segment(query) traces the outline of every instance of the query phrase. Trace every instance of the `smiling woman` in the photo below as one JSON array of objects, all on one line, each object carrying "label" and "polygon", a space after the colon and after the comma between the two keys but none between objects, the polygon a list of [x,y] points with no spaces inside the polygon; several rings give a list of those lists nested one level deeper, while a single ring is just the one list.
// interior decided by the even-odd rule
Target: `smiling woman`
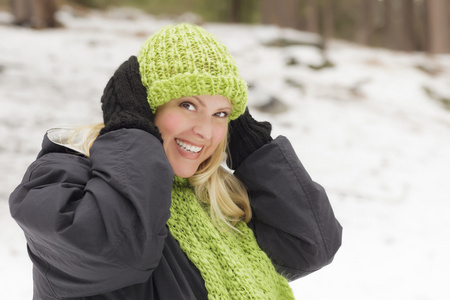
[{"label": "smiling woman", "polygon": [[[254,120],[247,107],[247,85],[239,75],[235,62],[222,43],[201,27],[187,24],[165,26],[144,43],[137,56],[132,56],[118,68],[107,84],[102,97],[103,123],[76,129],[51,129],[44,137],[43,148],[10,198],[11,213],[25,233],[30,257],[33,263],[34,299],[133,299],[294,299],[288,282],[313,272],[331,262],[341,243],[342,228],[335,218],[324,189],[311,180],[286,137],[271,138],[271,124]],[[230,171],[221,166],[226,161]]]},{"label": "smiling woman", "polygon": [[209,158],[216,150],[221,142],[225,139],[228,125],[228,116],[232,108],[230,101],[225,97],[218,95],[213,96],[207,95],[199,95],[201,96],[185,97],[173,100],[159,107],[156,114],[155,120],[155,124],[159,129],[162,135],[164,149],[170,163],[174,171],[175,175],[186,178],[191,177],[197,170],[200,164]]}]

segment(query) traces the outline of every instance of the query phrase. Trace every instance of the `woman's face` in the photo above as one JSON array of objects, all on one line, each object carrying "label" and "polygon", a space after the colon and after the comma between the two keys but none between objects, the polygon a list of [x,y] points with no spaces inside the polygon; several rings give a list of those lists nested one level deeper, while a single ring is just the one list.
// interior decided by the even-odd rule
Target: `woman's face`
[{"label": "woman's face", "polygon": [[185,97],[173,100],[163,105],[158,108],[155,117],[155,125],[158,126],[162,136],[164,149],[170,163],[174,171],[175,175],[185,178],[192,176],[197,170],[200,164],[212,155],[220,143],[225,137],[228,124],[228,116],[232,110],[232,106],[229,100],[225,97],[218,95],[213,96],[207,95]]}]

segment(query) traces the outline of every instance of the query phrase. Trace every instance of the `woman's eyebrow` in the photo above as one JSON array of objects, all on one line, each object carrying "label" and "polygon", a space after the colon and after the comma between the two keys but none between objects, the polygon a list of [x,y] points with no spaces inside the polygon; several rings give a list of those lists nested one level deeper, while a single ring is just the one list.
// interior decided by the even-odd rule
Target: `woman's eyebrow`
[{"label": "woman's eyebrow", "polygon": [[[199,102],[202,107],[205,107],[206,106],[203,100],[202,101],[199,97],[195,96],[191,96],[194,98]],[[231,106],[227,106],[225,107],[216,109],[219,110],[230,110],[231,112],[232,108]]]},{"label": "woman's eyebrow", "polygon": [[201,106],[205,107],[206,106],[204,102],[198,97],[196,96],[191,96],[194,98],[199,102]]},{"label": "woman's eyebrow", "polygon": [[227,110],[231,111],[232,109],[232,107],[231,106],[227,106],[225,107],[217,109],[222,111],[223,110]]}]

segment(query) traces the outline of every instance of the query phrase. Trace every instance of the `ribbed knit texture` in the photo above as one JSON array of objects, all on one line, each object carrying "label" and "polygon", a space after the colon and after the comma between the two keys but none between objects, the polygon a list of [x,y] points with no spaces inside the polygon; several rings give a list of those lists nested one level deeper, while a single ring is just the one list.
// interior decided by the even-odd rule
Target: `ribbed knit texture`
[{"label": "ribbed knit texture", "polygon": [[200,271],[205,283],[208,294],[208,299],[230,299],[285,300],[294,299],[293,293],[286,279],[277,272],[267,255],[259,247],[252,231],[244,222],[238,223],[236,227],[242,234],[231,231],[220,231],[214,226],[208,212],[208,208],[197,200],[193,190],[186,179],[175,177],[172,192],[171,216],[167,224],[170,231],[188,257]]},{"label": "ribbed knit texture", "polygon": [[272,127],[270,123],[265,121],[261,122],[257,121],[252,117],[248,109],[237,119],[229,122],[229,145],[228,143],[229,154],[227,157],[227,164],[230,169],[236,170],[247,157],[258,149],[272,140],[271,133]]},{"label": "ribbed knit texture", "polygon": [[102,104],[103,118],[105,126],[101,129],[100,134],[101,135],[114,130],[125,128],[137,128],[148,132],[163,142],[159,131],[153,122],[154,116],[146,101],[147,97],[145,88],[142,85],[139,70],[139,66],[136,56],[131,56],[128,60],[123,63],[115,72],[106,86],[101,101]]},{"label": "ribbed knit texture", "polygon": [[187,24],[167,25],[155,33],[142,45],[138,55],[142,83],[146,87],[148,100],[153,112],[161,105],[175,99],[198,95],[220,95],[229,99],[233,105],[233,110],[229,117],[231,121],[244,112],[247,101],[247,84],[239,75],[235,61],[222,43],[217,40],[215,36],[198,26]]}]

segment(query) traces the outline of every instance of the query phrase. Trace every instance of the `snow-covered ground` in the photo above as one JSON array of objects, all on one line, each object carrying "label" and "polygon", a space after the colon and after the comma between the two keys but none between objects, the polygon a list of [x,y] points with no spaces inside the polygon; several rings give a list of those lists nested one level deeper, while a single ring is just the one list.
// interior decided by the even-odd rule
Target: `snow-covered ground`
[{"label": "snow-covered ground", "polygon": [[[450,98],[450,55],[431,57],[418,53],[404,53],[362,47],[339,41],[331,41],[326,55],[335,67],[314,71],[309,65],[320,65],[325,60],[316,47],[307,46],[267,47],[265,43],[281,38],[298,41],[315,38],[303,33],[270,26],[246,26],[207,23],[205,27],[218,36],[235,56],[243,76],[252,85],[249,104],[256,119],[271,121],[275,135],[283,134],[288,137],[313,178],[327,189],[336,214],[344,228],[343,246],[329,267],[291,283],[297,299],[319,300],[326,299],[378,300],[383,299],[408,300],[449,299],[450,254],[450,111],[432,97]],[[7,202],[10,193],[20,181],[25,169],[37,154],[45,130],[54,126],[87,124],[101,120],[100,97],[107,81],[119,64],[131,55],[135,55],[147,36],[170,21],[122,10],[107,13],[92,12],[83,15],[64,9],[58,15],[66,28],[40,31],[0,25],[0,244],[0,283],[1,299],[31,300],[32,290],[31,269],[22,232],[10,217]],[[288,107],[287,111],[277,114],[257,111],[274,96]],[[0,23],[5,24],[11,18],[6,12],[0,12]]]}]

